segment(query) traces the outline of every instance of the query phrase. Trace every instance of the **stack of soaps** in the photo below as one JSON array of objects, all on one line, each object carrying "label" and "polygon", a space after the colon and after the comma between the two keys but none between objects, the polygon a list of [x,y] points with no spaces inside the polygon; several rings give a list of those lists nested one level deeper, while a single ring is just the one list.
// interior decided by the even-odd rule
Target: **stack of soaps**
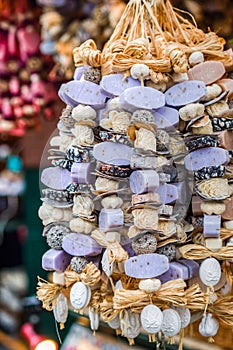
[{"label": "stack of soaps", "polygon": [[[231,214],[232,176],[231,160],[232,154],[232,117],[231,106],[232,80],[227,76],[232,67],[232,57],[223,51],[222,42],[214,33],[204,34],[191,24],[186,28],[169,3],[149,5],[146,1],[140,2],[132,0],[127,6],[123,17],[102,53],[96,49],[95,43],[89,40],[73,52],[77,67],[73,79],[60,87],[59,96],[66,105],[58,124],[59,135],[51,139],[50,159],[53,166],[43,170],[41,176],[43,200],[39,215],[45,225],[44,234],[50,248],[42,257],[42,264],[45,270],[54,272],[52,284],[39,281],[38,296],[47,310],[53,310],[56,320],[63,324],[67,316],[68,302],[74,311],[89,310],[91,328],[96,331],[100,318],[130,340],[130,345],[141,331],[148,333],[150,341],[160,341],[160,335],[171,340],[179,333],[182,341],[184,330],[190,323],[200,319],[199,330],[202,335],[211,339],[217,334],[220,320],[233,325],[232,302],[229,268],[233,253],[232,242],[233,231]],[[158,27],[155,13],[165,20],[171,11],[176,19],[169,43],[157,32],[149,41],[146,35],[152,19]],[[128,34],[122,29],[133,13],[134,25],[128,23]],[[193,33],[200,35],[200,41],[192,47]],[[210,35],[217,46],[212,47],[208,42]],[[176,30],[182,37],[171,38]],[[143,22],[148,24],[140,31]],[[154,45],[160,42],[163,48]]]}]

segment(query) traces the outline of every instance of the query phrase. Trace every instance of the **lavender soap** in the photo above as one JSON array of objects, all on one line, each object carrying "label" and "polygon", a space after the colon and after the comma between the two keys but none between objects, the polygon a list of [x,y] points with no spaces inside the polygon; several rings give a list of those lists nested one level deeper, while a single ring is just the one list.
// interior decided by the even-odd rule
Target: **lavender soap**
[{"label": "lavender soap", "polygon": [[87,235],[79,233],[71,233],[67,235],[66,235],[63,240],[62,247],[67,253],[72,255],[75,256],[94,256],[100,254],[102,251],[102,247],[91,237]]},{"label": "lavender soap", "polygon": [[175,85],[168,89],[165,93],[166,103],[167,105],[176,107],[183,106],[187,104],[196,102],[198,101],[205,96],[206,92],[206,88],[205,84],[201,81],[196,81],[192,80],[194,81],[186,81]]},{"label": "lavender soap", "polygon": [[164,106],[165,104],[165,99],[164,94],[157,90],[149,87],[137,86],[139,87],[134,87],[126,89],[120,96],[119,99],[120,104],[121,108],[125,109],[131,112],[133,112],[138,109],[157,109]]},{"label": "lavender soap", "polygon": [[140,86],[140,84],[139,80],[134,79],[131,77],[124,79],[124,74],[110,74],[103,77],[100,83],[101,88],[103,93],[105,93],[108,95],[118,96],[124,92],[127,88],[135,87],[136,86]]},{"label": "lavender soap", "polygon": [[145,254],[132,257],[125,261],[125,272],[127,276],[130,276],[136,278],[152,278],[160,275],[166,272],[169,268],[169,264],[168,259],[166,256],[154,253],[150,253],[152,254]]}]

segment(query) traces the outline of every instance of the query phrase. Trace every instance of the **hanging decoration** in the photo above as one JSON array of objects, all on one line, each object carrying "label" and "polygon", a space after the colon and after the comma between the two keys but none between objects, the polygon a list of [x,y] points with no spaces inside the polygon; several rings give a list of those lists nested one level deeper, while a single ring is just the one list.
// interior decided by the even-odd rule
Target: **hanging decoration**
[{"label": "hanging decoration", "polygon": [[[188,326],[198,320],[200,334],[212,342],[223,323],[232,326],[233,318],[232,275],[231,271],[233,226],[232,207],[232,151],[233,147],[232,128],[232,99],[233,85],[230,76],[233,66],[232,51],[224,51],[225,40],[212,32],[205,33],[197,27],[194,18],[184,17],[182,11],[173,8],[169,0],[148,1],[144,0],[130,0],[112,35],[100,51],[94,40],[89,39],[73,50],[76,68],[73,80],[61,85],[58,96],[66,103],[58,124],[58,135],[50,140],[49,158],[51,166],[41,170],[42,203],[38,213],[44,225],[43,235],[50,248],[41,258],[44,270],[53,272],[53,279],[49,286],[39,280],[37,295],[47,309],[53,309],[59,301],[59,294],[64,294],[75,312],[85,312],[89,314],[91,329],[97,331],[100,318],[132,343],[141,332],[148,334],[148,341],[160,343],[161,337],[174,344],[174,337],[178,335],[180,350]],[[89,273],[91,267],[95,272]]]}]

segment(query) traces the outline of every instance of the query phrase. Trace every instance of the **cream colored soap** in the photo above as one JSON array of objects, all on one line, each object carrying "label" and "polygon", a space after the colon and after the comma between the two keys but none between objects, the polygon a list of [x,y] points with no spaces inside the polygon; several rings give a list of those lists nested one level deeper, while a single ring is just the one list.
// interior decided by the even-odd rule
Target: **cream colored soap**
[{"label": "cream colored soap", "polygon": [[205,246],[209,249],[213,251],[217,251],[222,248],[222,240],[219,238],[208,238],[206,239],[205,240]]}]

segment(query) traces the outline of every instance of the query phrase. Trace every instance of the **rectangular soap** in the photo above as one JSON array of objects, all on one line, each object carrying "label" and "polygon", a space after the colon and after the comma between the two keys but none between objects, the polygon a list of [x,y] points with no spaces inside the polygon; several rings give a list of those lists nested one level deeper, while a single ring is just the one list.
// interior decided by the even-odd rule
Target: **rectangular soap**
[{"label": "rectangular soap", "polygon": [[205,238],[218,238],[220,237],[221,219],[221,215],[208,215],[204,214],[204,222],[203,233]]},{"label": "rectangular soap", "polygon": [[182,278],[180,279],[187,280],[189,277],[189,271],[188,267],[176,261],[169,263],[169,267],[168,271],[158,277],[161,281],[162,283],[166,283],[167,281]]},{"label": "rectangular soap", "polygon": [[62,246],[64,250],[65,251],[69,254],[73,255],[74,256],[94,256],[100,254],[102,251],[102,247],[90,236],[85,234],[79,233],[71,233],[66,235],[63,239]]},{"label": "rectangular soap", "polygon": [[195,277],[199,275],[199,270],[200,266],[199,266],[198,262],[194,261],[196,260],[183,259],[179,259],[179,261],[178,262],[183,265],[184,265],[188,268],[189,274],[189,278],[191,278]]},{"label": "rectangular soap", "polygon": [[224,205],[225,203],[226,208],[224,212],[221,216],[223,220],[233,220],[233,197],[229,197],[231,198],[228,198],[224,200]]},{"label": "rectangular soap", "polygon": [[132,205],[139,204],[143,203],[150,202],[160,203],[160,197],[158,193],[152,192],[147,192],[149,193],[137,194],[133,194],[132,197],[131,203]]},{"label": "rectangular soap", "polygon": [[113,228],[115,228],[123,226],[124,222],[124,215],[123,211],[119,208],[120,209],[110,209],[102,208],[99,215],[99,228],[104,231],[107,231]]},{"label": "rectangular soap", "polygon": [[72,257],[71,255],[63,250],[60,250],[50,249],[44,253],[42,257],[42,268],[47,271],[55,271],[62,272],[66,269],[69,264]]}]

